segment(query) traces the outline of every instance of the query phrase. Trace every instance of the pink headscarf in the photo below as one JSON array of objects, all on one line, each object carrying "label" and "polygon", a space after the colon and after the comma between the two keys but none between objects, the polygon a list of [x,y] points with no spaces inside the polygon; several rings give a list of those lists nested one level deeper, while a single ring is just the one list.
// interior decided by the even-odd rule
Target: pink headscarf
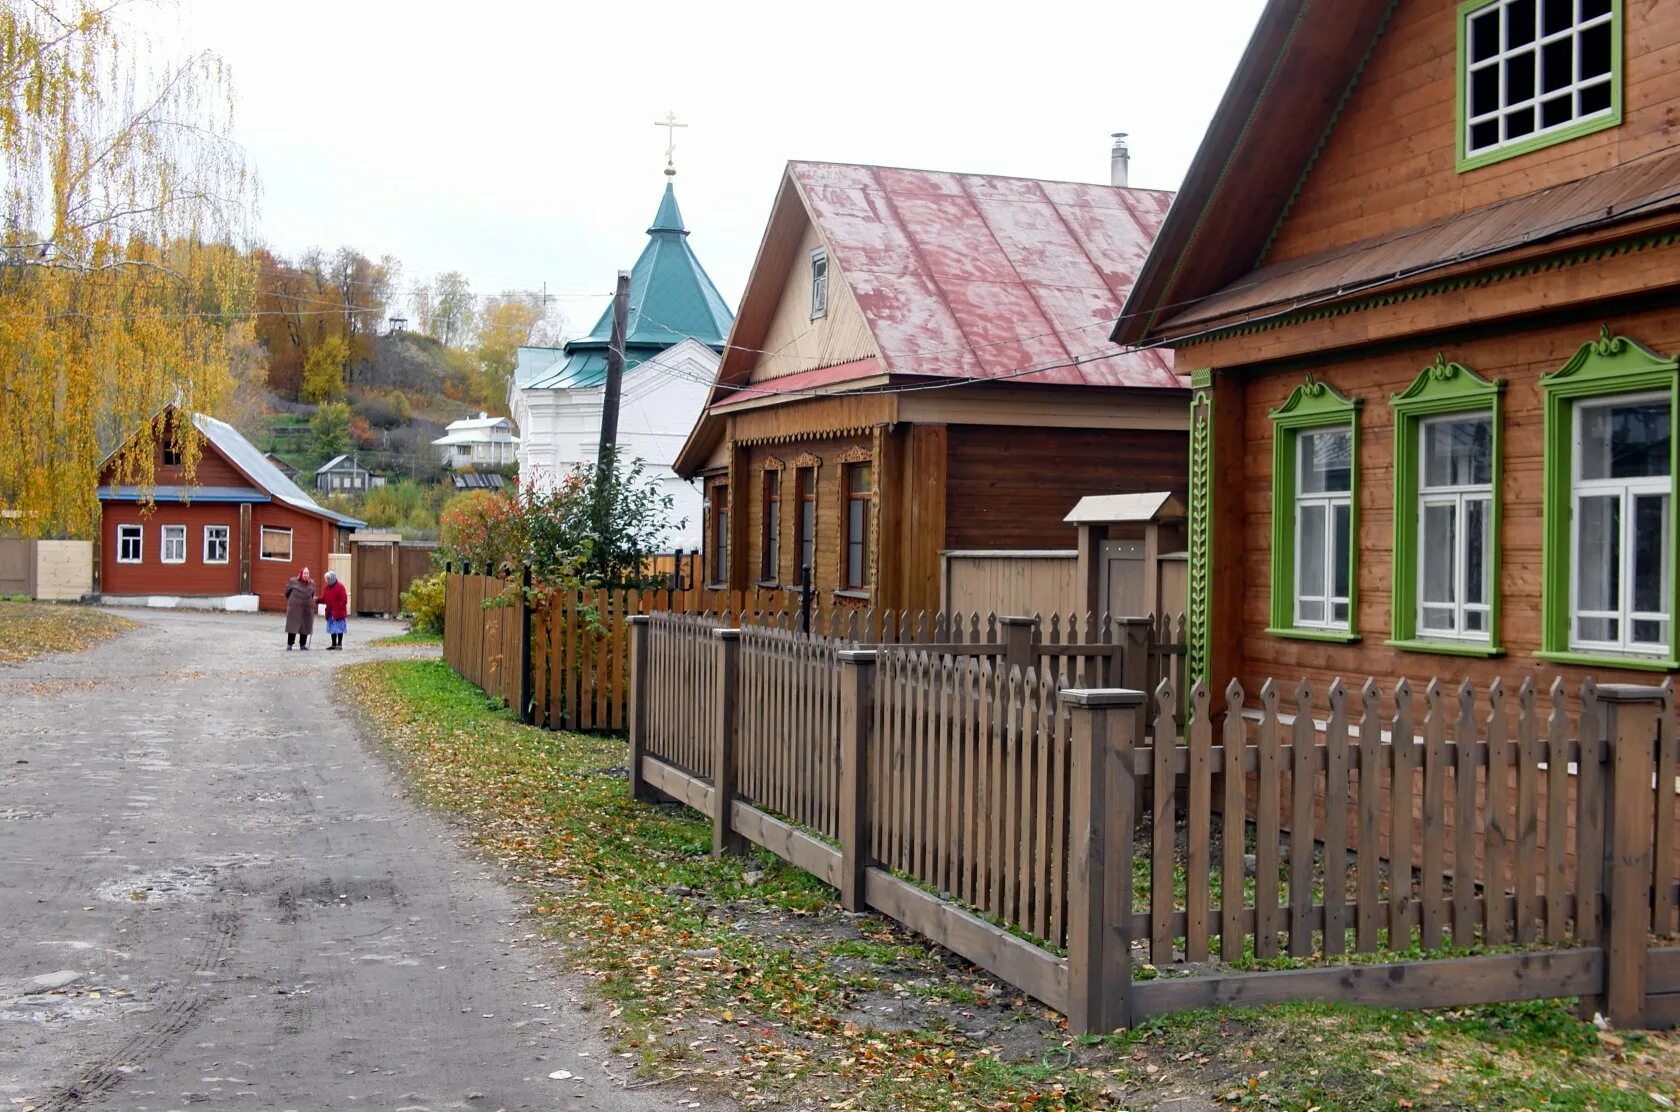
[{"label": "pink headscarf", "polygon": [[303,582],[308,583],[312,581],[310,570],[307,566],[300,568],[299,577]]}]

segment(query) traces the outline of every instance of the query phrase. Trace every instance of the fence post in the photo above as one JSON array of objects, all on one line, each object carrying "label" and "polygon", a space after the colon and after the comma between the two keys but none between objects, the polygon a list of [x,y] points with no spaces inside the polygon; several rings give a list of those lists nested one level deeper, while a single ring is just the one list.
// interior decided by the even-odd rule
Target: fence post
[{"label": "fence post", "polygon": [[1059,697],[1070,710],[1072,735],[1068,936],[1068,1017],[1071,1030],[1084,1034],[1105,1034],[1131,1025],[1131,962],[1133,837],[1136,814],[1134,750],[1140,738],[1138,728],[1147,697],[1138,689],[1067,689]]},{"label": "fence post", "polygon": [[1604,878],[1604,914],[1605,986],[1602,1002],[1606,1016],[1619,1027],[1637,1027],[1645,1024],[1647,952],[1654,868],[1653,846],[1656,793],[1653,789],[1659,720],[1665,697],[1662,687],[1607,683],[1598,687],[1609,751],[1608,775],[1601,781],[1605,787],[1607,868]]},{"label": "fence post", "polygon": [[629,786],[632,799],[642,802],[654,802],[657,796],[646,785],[643,773],[643,758],[646,752],[648,724],[647,715],[648,700],[649,616],[644,613],[628,616],[630,643],[630,686],[628,715],[629,755]]},{"label": "fence post", "polygon": [[872,649],[840,650],[841,671],[840,706],[840,767],[839,834],[842,862],[840,886],[841,904],[846,911],[866,910],[865,879],[870,862],[868,795],[868,748],[873,727],[876,672],[876,651]]},{"label": "fence post", "polygon": [[715,744],[713,766],[713,854],[717,856],[744,850],[743,840],[732,831],[732,808],[737,782],[736,755],[736,732],[739,719],[738,688],[740,633],[739,628],[720,628],[713,631],[716,655],[713,735]]},{"label": "fence post", "polygon": [[518,608],[521,624],[520,642],[521,664],[519,688],[519,720],[529,724],[535,721],[534,702],[534,666],[532,650],[532,613],[529,604],[533,580],[531,568],[527,565],[523,567]]},{"label": "fence post", "polygon": [[999,619],[1003,671],[1006,676],[1009,669],[1019,669],[1022,675],[1035,664],[1032,645],[1036,622],[1034,618],[1019,616],[1006,616]]}]

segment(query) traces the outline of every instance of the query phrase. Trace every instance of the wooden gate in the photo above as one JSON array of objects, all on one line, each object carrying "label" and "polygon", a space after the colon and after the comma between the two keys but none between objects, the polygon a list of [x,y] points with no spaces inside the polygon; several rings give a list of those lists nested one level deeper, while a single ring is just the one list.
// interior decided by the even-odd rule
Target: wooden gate
[{"label": "wooden gate", "polygon": [[353,580],[351,594],[357,614],[396,614],[399,604],[397,584],[398,543],[392,542],[358,542],[353,544]]},{"label": "wooden gate", "polygon": [[35,590],[35,542],[20,538],[0,538],[0,597],[24,595],[33,597]]}]

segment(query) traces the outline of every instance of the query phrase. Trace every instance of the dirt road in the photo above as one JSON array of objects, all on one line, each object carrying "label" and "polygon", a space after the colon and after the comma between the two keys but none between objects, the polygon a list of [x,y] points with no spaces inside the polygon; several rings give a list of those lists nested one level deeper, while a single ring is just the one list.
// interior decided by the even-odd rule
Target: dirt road
[{"label": "dirt road", "polygon": [[643,1109],[681,1106],[692,1094],[621,1087],[631,1062],[611,1055],[576,1002],[576,985],[554,973],[509,893],[444,822],[413,804],[331,695],[333,667],[378,655],[394,657],[436,650],[366,648],[364,641],[396,630],[371,621],[353,622],[350,652],[286,653],[275,617],[128,611],[142,627],[81,656],[48,658],[0,671],[0,1108],[157,1110],[228,1106],[256,1109]]}]

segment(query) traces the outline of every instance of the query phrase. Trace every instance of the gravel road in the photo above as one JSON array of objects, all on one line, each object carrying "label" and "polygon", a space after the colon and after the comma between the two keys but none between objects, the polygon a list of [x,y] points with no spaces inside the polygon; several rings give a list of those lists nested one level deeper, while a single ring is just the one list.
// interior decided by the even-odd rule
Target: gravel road
[{"label": "gravel road", "polygon": [[435,654],[435,650],[365,647],[397,627],[370,621],[352,622],[349,652],[286,653],[276,617],[128,611],[141,627],[82,655],[50,657],[0,671],[0,1108],[161,1110],[227,1106],[251,1109],[642,1109],[680,1107],[695,1099],[687,1089],[624,1088],[631,1062],[611,1054],[578,1004],[578,984],[556,973],[512,896],[447,823],[410,802],[382,758],[359,738],[355,720],[332,699],[332,669],[359,660]]}]

